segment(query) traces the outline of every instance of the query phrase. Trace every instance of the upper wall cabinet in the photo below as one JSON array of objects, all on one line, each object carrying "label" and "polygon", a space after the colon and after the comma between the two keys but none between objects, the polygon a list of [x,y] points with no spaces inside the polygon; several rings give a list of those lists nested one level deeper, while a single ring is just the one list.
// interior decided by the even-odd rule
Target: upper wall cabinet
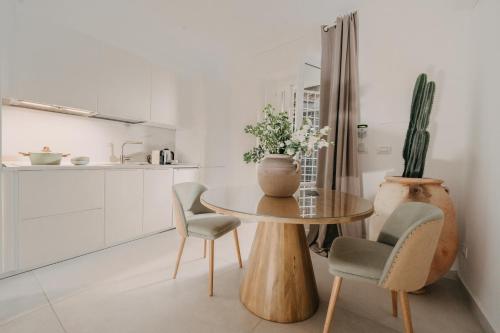
[{"label": "upper wall cabinet", "polygon": [[146,121],[150,120],[151,98],[151,66],[144,60],[119,49],[111,47],[102,47],[99,69],[99,90],[98,113],[102,115],[125,120]]},{"label": "upper wall cabinet", "polygon": [[2,97],[9,97],[34,102],[78,108],[98,112],[99,116],[118,120],[148,122],[154,125],[173,127],[177,126],[179,85],[176,75],[158,66],[153,66],[147,61],[124,50],[94,39],[68,27],[30,16],[25,13],[19,13],[15,20],[13,36],[8,48],[7,75],[2,81]]},{"label": "upper wall cabinet", "polygon": [[178,81],[175,75],[162,68],[156,66],[152,68],[151,114],[151,118],[150,122],[156,124],[161,124],[174,127],[177,125],[178,105],[178,93],[179,95]]},{"label": "upper wall cabinet", "polygon": [[95,111],[97,110],[96,64],[99,56],[94,40],[72,30],[52,24],[46,21],[40,21],[18,17],[15,27],[7,87],[5,96],[42,103],[61,105]]}]

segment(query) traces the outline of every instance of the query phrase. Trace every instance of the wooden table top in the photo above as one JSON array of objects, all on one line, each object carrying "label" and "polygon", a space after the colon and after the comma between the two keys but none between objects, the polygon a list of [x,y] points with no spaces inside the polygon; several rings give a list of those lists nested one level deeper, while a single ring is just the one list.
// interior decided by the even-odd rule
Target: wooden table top
[{"label": "wooden table top", "polygon": [[264,222],[270,222],[304,224],[334,224],[354,222],[369,217],[373,212],[373,204],[368,200],[360,197],[337,191],[322,189],[299,189],[293,197],[285,198],[278,198],[266,196],[258,186],[248,186],[244,187],[226,187],[211,189],[202,194],[201,203],[218,213]]}]

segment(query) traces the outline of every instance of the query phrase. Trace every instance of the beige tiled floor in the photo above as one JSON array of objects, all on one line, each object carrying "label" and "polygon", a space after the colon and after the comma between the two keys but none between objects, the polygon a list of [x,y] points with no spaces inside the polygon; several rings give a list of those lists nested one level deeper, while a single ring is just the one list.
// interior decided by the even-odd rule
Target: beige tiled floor
[{"label": "beige tiled floor", "polygon": [[[203,244],[199,239],[189,239],[186,245],[180,271],[176,280],[170,279],[179,242],[175,230],[164,233],[5,279],[0,280],[0,332],[72,333],[183,332],[281,332],[292,333],[321,331],[333,277],[328,272],[324,258],[312,255],[321,301],[319,309],[313,317],[306,321],[294,324],[278,324],[259,319],[247,311],[239,302],[238,291],[243,271],[237,267],[233,241],[229,234],[216,242],[215,297],[207,297],[207,262],[202,257]],[[466,306],[466,296],[459,282],[451,280],[443,280],[430,288],[426,295],[410,297],[416,332],[442,332],[466,333],[482,332],[477,323]],[[374,286],[345,280],[331,332],[402,332],[402,322],[390,316],[390,298],[388,292]],[[256,224],[245,224],[239,229],[243,258],[248,256]]]}]

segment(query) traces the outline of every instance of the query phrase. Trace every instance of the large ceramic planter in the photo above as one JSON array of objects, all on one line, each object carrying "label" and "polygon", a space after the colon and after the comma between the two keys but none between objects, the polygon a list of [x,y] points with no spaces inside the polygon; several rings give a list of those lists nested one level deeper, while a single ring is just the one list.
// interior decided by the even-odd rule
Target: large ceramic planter
[{"label": "large ceramic planter", "polygon": [[381,185],[375,199],[374,206],[375,214],[370,218],[369,229],[370,239],[376,239],[381,229],[388,217],[400,203],[411,201],[424,202],[432,204],[442,209],[445,216],[443,227],[438,245],[432,264],[430,273],[427,279],[426,285],[433,283],[448,272],[454,261],[458,250],[458,234],[456,222],[455,210],[452,202],[447,190],[443,185],[443,180],[421,178],[386,177],[385,180]]},{"label": "large ceramic planter", "polygon": [[296,192],[300,184],[300,164],[287,155],[276,154],[272,154],[266,156],[258,165],[258,182],[261,188],[266,195],[274,197],[290,197]]}]

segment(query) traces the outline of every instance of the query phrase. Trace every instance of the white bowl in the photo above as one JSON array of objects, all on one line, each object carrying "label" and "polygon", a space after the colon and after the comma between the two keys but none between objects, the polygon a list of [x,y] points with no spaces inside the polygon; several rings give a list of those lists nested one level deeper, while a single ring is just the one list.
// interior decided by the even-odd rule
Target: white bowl
[{"label": "white bowl", "polygon": [[71,159],[71,163],[74,165],[85,165],[89,163],[89,157],[83,156],[79,156],[81,157],[75,157]]}]

